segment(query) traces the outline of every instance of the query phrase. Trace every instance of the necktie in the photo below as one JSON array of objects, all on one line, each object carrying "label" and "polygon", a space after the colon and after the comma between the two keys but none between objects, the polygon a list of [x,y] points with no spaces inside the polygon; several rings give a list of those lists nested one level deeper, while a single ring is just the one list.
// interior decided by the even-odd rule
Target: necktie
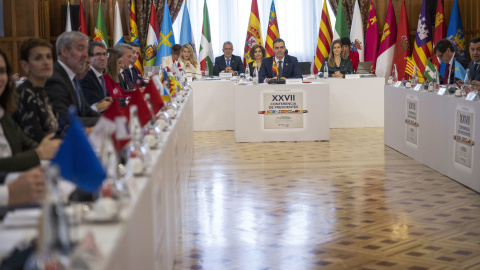
[{"label": "necktie", "polygon": [[78,102],[78,106],[79,112],[83,111],[81,109],[82,107],[80,93],[80,86],[77,78],[75,76],[73,80],[73,81],[75,89],[77,96]]},{"label": "necktie", "polygon": [[446,65],[444,77],[444,84],[448,84],[448,79],[450,72],[450,64],[447,63]]},{"label": "necktie", "polygon": [[472,77],[471,80],[474,80],[475,78],[473,76],[476,76],[478,72],[478,70],[479,64],[477,63],[476,65],[475,63],[473,75]]},{"label": "necktie", "polygon": [[278,64],[278,77],[282,77],[283,73],[283,64],[282,66],[283,61],[279,61]]},{"label": "necktie", "polygon": [[226,62],[226,66],[229,67],[230,65],[230,59],[227,59]]},{"label": "necktie", "polygon": [[99,76],[99,78],[101,82],[102,89],[105,97],[107,96],[107,94],[105,82],[104,78],[101,74],[101,76]]}]

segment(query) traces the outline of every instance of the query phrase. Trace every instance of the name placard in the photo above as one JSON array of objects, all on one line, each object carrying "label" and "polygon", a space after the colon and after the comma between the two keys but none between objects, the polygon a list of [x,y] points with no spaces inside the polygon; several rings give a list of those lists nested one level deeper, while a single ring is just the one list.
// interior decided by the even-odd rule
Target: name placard
[{"label": "name placard", "polygon": [[447,89],[448,88],[440,88],[437,94],[440,95],[449,95],[449,93]]},{"label": "name placard", "polygon": [[403,86],[402,85],[402,81],[397,81],[394,86],[397,87]]},{"label": "name placard", "polygon": [[359,74],[345,74],[345,79],[360,79],[361,77],[361,75]]},{"label": "name placard", "polygon": [[187,78],[187,82],[192,82],[193,81],[193,77],[189,76],[185,77]]},{"label": "name placard", "polygon": [[466,100],[471,101],[476,101],[480,100],[479,96],[477,96],[479,95],[473,92],[471,92],[466,96]]},{"label": "name placard", "polygon": [[286,79],[286,84],[300,84],[302,83],[302,79],[298,78],[293,78],[291,79]]},{"label": "name placard", "polygon": [[232,78],[233,74],[228,72],[221,72],[220,74],[219,72],[219,77],[222,78]]},{"label": "name placard", "polygon": [[413,90],[416,91],[420,91],[423,86],[423,84],[417,84],[414,88]]}]

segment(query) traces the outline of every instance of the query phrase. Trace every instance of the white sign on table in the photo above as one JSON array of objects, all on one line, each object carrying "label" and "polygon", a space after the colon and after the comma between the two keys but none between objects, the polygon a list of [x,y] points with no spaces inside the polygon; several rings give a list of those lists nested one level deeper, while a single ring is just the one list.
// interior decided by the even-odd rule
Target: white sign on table
[{"label": "white sign on table", "polygon": [[473,144],[472,146],[473,138],[473,130],[474,113],[466,110],[457,109],[456,114],[456,124],[455,149],[455,162],[462,165],[472,169],[472,152]]},{"label": "white sign on table", "polygon": [[413,96],[407,96],[406,121],[406,138],[407,142],[409,142],[417,146],[418,140],[418,105],[419,105],[417,97]]},{"label": "white sign on table", "polygon": [[263,97],[264,99],[264,108],[265,112],[264,119],[264,129],[284,129],[303,128],[303,92],[293,92],[290,90],[281,90],[279,91],[264,93]]}]

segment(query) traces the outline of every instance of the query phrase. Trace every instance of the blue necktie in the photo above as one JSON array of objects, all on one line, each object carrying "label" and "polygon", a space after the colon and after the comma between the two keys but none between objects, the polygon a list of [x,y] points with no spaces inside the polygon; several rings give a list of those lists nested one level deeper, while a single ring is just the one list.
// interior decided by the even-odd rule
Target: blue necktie
[{"label": "blue necktie", "polygon": [[230,65],[230,59],[227,59],[226,62],[226,66],[229,67]]},{"label": "blue necktie", "polygon": [[102,75],[100,76],[99,77],[101,81],[101,85],[104,93],[105,98],[107,95],[107,94],[105,82],[104,78]]},{"label": "blue necktie", "polygon": [[78,106],[79,112],[83,111],[81,109],[82,107],[80,95],[80,86],[77,78],[75,76],[73,80],[74,84],[76,93],[77,94],[78,102],[79,105]]}]

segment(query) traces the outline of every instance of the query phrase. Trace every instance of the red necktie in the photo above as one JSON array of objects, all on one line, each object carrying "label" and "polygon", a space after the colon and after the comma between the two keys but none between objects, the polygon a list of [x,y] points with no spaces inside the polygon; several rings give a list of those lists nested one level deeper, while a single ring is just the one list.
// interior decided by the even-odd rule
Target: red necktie
[{"label": "red necktie", "polygon": [[444,84],[448,84],[448,80],[450,69],[450,64],[448,63],[447,62],[444,76]]}]

